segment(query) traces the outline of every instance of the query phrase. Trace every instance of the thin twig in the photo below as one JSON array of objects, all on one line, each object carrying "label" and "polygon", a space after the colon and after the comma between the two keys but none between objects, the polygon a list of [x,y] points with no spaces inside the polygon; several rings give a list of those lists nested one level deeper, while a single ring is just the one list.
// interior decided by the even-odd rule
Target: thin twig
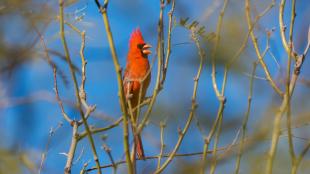
[{"label": "thin twig", "polygon": [[76,149],[78,141],[78,124],[75,120],[73,123],[72,134],[72,136],[71,143],[69,151],[67,155],[67,160],[66,165],[64,171],[65,174],[71,174],[71,170],[73,161],[75,154]]},{"label": "thin twig", "polygon": [[[91,128],[92,135],[93,134],[95,134],[106,131],[113,128],[117,127],[123,120],[123,116],[120,117],[120,118],[110,125],[106,126],[107,127],[97,128]],[[146,99],[141,103],[140,103],[139,107],[141,107],[148,104],[150,100],[148,97],[147,99]],[[79,139],[82,139],[87,136],[87,132],[85,131],[81,133],[80,134]],[[134,113],[137,110],[138,106],[136,106],[133,110]]]},{"label": "thin twig", "polygon": [[173,24],[172,21],[173,23],[173,17],[175,6],[175,0],[172,0],[172,5],[170,11],[168,13],[169,18],[168,21],[169,21],[168,24],[168,30],[167,41],[167,45],[165,61],[163,68],[163,73],[161,82],[161,86],[163,86],[166,78],[169,62],[170,57],[171,53],[171,40]]},{"label": "thin twig", "polygon": [[248,27],[248,32],[245,38],[244,39],[242,44],[238,51],[237,51],[231,60],[228,64],[227,66],[229,70],[230,68],[233,64],[240,56],[243,51],[246,47],[250,36],[256,25],[262,17],[266,15],[273,7],[275,3],[274,0],[273,0],[270,5],[265,8],[261,13],[256,16],[253,22],[249,28]]},{"label": "thin twig", "polygon": [[139,126],[137,130],[137,134],[141,133],[141,132],[149,119],[150,115],[158,94],[160,90],[162,87],[160,82],[161,82],[160,78],[161,79],[163,63],[163,55],[162,40],[164,40],[162,32],[163,32],[163,10],[165,6],[164,4],[164,0],[160,0],[160,9],[159,20],[157,28],[158,32],[157,39],[157,49],[156,54],[157,52],[157,61],[158,59],[157,66],[157,70],[155,87],[153,91],[152,97],[147,109]]},{"label": "thin twig", "polygon": [[47,60],[50,65],[51,67],[52,65],[54,76],[54,88],[56,96],[56,99],[61,109],[62,114],[66,121],[70,123],[71,124],[73,120],[69,118],[69,117],[66,113],[63,106],[62,100],[60,98],[58,90],[57,79],[56,77],[57,71],[56,63],[55,65],[51,60],[50,56],[49,55],[48,49],[44,40],[44,38],[40,31],[39,31],[35,25],[33,25],[35,30],[39,37],[41,43],[44,49],[44,52]]},{"label": "thin twig", "polygon": [[104,150],[107,154],[108,155],[112,165],[113,165],[113,173],[116,174],[117,170],[117,166],[114,161],[111,151],[111,149],[105,144],[103,144],[103,148]]},{"label": "thin twig", "polygon": [[[283,97],[283,93],[279,87],[278,87],[274,81],[271,76],[268,68],[265,62],[259,49],[259,48],[256,36],[255,37],[254,31],[251,31],[250,35],[252,40],[253,45],[259,61],[265,73],[266,77],[268,81],[271,86],[275,91],[277,93],[282,97]],[[248,26],[249,30],[251,30],[252,22],[250,12],[250,4],[249,0],[246,0],[245,3],[245,10],[247,21]],[[274,5],[274,1],[272,1],[271,5],[270,3],[270,7],[271,9]]]},{"label": "thin twig", "polygon": [[[192,153],[187,153],[179,154],[175,154],[174,157],[182,157],[195,156],[199,156],[203,154],[203,152],[196,152]],[[158,159],[158,156],[146,156],[145,159],[137,159],[138,161],[141,160],[145,160]],[[124,160],[116,162],[115,161],[115,165],[119,166],[118,165],[126,163],[126,161]],[[113,167],[113,164],[108,164],[110,165],[101,166],[101,168],[108,168]],[[170,154],[164,154],[163,153],[162,158],[169,158],[170,156]],[[87,172],[89,172],[92,171],[97,169],[94,167],[92,168],[90,168],[85,171]],[[226,149],[228,147],[223,147],[225,148],[219,148],[218,151],[222,151]],[[207,153],[212,153],[212,151],[210,151]]]},{"label": "thin twig", "polygon": [[49,147],[49,146],[51,142],[52,137],[55,133],[63,124],[61,121],[55,129],[54,128],[50,128],[52,129],[50,130],[47,142],[45,146],[45,149],[41,156],[41,160],[39,169],[38,173],[40,174],[43,168],[45,160],[46,160]]},{"label": "thin twig", "polygon": [[310,148],[310,142],[309,140],[306,146],[305,146],[300,155],[296,160],[295,165],[292,166],[291,172],[292,174],[296,174],[299,166],[302,160]]},{"label": "thin twig", "polygon": [[[95,134],[109,130],[118,126],[123,120],[123,119],[121,116],[120,118],[110,125],[107,126],[102,128],[91,128],[90,130],[92,134]],[[80,140],[87,136],[87,132],[85,131],[81,133],[80,132],[79,140]]]},{"label": "thin twig", "polygon": [[57,76],[57,71],[55,67],[53,69],[54,85],[54,89],[56,97],[56,99],[61,110],[63,116],[68,123],[70,123],[71,126],[73,124],[73,120],[69,118],[69,117],[66,113],[64,109],[63,103],[61,99],[60,98],[58,89]]}]

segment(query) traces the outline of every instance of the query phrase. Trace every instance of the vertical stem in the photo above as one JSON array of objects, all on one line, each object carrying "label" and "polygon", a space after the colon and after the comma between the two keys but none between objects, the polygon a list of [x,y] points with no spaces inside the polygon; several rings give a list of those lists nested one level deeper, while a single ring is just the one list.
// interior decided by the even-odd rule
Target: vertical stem
[{"label": "vertical stem", "polygon": [[285,113],[287,104],[287,97],[285,96],[280,108],[278,112],[275,116],[274,122],[273,125],[272,138],[270,148],[268,154],[267,162],[266,171],[267,174],[272,174],[272,169],[275,155],[277,148],[277,146],[280,134],[281,120],[283,113]]},{"label": "vertical stem", "polygon": [[165,124],[166,123],[162,122],[160,124],[160,141],[161,145],[160,152],[158,159],[157,169],[161,168],[160,167],[161,162],[161,158],[162,158],[165,146],[164,141],[164,132]]},{"label": "vertical stem", "polygon": [[[109,45],[115,70],[117,75],[118,89],[118,93],[120,100],[120,104],[123,115],[123,133],[124,149],[126,157],[126,162],[128,166],[128,170],[129,174],[133,174],[133,167],[132,162],[130,158],[130,151],[129,142],[128,137],[129,139],[128,126],[128,114],[126,104],[125,96],[123,88],[123,84],[121,72],[121,68],[119,64],[118,59],[116,52],[115,45],[113,39],[112,33],[110,27],[110,25],[107,14],[107,10],[108,0],[105,0],[105,7],[103,7],[99,5],[100,11],[102,14],[103,19],[105,28],[107,35]],[[95,1],[98,6],[99,2],[95,0]]]},{"label": "vertical stem", "polygon": [[245,140],[247,128],[248,119],[250,114],[251,106],[252,103],[253,87],[254,78],[256,70],[257,64],[255,61],[253,64],[253,68],[250,80],[250,87],[249,91],[248,100],[247,110],[243,119],[242,126],[242,131],[241,140],[240,144],[237,158],[236,163],[235,170],[235,174],[239,174],[240,164],[241,159],[243,151]]},{"label": "vertical stem", "polygon": [[78,108],[86,131],[88,136],[89,142],[90,142],[92,151],[98,172],[100,174],[101,174],[100,163],[97,154],[94,141],[88,124],[83,111],[81,107],[81,99],[79,95],[79,92],[78,85],[75,73],[72,62],[71,61],[69,51],[65,37],[64,30],[64,0],[59,0],[59,4],[60,28],[60,35],[62,43],[64,48],[65,54],[66,59],[68,63],[72,79],[74,83],[75,97],[76,95],[77,104],[77,108]]},{"label": "vertical stem", "polygon": [[292,137],[291,122],[291,103],[290,84],[291,65],[291,55],[293,48],[293,32],[295,17],[295,7],[296,3],[295,0],[292,0],[291,20],[290,24],[289,39],[289,45],[288,60],[287,65],[286,84],[286,95],[288,99],[287,104],[287,122],[288,136],[289,150],[292,162],[292,166],[296,165],[295,164],[295,157],[294,146]]},{"label": "vertical stem", "polygon": [[[218,124],[220,124],[218,130],[216,137],[216,142],[215,140],[214,148],[216,149],[220,133],[221,133],[221,129],[222,119],[224,107],[226,101],[224,96],[223,95],[225,90],[227,74],[228,70],[228,66],[225,67],[225,70],[223,80],[222,89],[220,93],[216,80],[216,55],[218,47],[220,40],[220,33],[222,26],[224,14],[229,0],[225,0],[219,16],[218,19],[216,31],[215,45],[212,49],[211,53],[212,71],[211,78],[212,76],[212,85],[214,89],[215,93],[217,97],[220,102],[220,104],[217,116],[215,120],[208,136],[205,140],[204,148],[202,158],[202,167],[200,173],[202,174],[205,172],[206,164],[206,159],[209,146],[209,144],[213,135],[216,131]],[[211,166],[210,173],[214,173],[216,166],[216,162],[214,161]],[[216,154],[216,150],[214,153],[213,151],[213,156],[217,155]]]},{"label": "vertical stem", "polygon": [[[224,14],[229,0],[225,0],[219,16],[218,19],[216,31],[215,45],[212,49],[211,53],[212,71],[211,75],[212,79],[212,85],[214,90],[217,97],[220,102],[220,104],[217,116],[215,120],[208,136],[205,140],[205,141],[202,158],[202,167],[200,173],[202,174],[205,172],[206,164],[207,153],[208,151],[210,141],[216,131],[216,130],[218,123],[222,121],[222,115],[224,108],[225,102],[226,102],[225,98],[223,94],[225,90],[226,80],[228,68],[226,66],[225,69],[225,73],[223,81],[222,90],[222,95],[219,89],[216,80],[216,56],[217,50],[220,40],[220,31],[221,31]],[[213,169],[211,167],[210,173],[214,172],[215,168],[215,163],[212,163]],[[215,147],[215,149],[217,145],[217,141]]]},{"label": "vertical stem", "polygon": [[205,142],[203,150],[202,161],[202,167],[200,173],[203,174],[205,173],[206,165],[206,160],[208,152],[210,142],[213,136],[216,131],[217,126],[221,118],[220,118],[223,112],[225,104],[225,100],[226,100],[223,96],[221,99],[220,105],[218,109],[218,114],[217,112],[216,120],[214,121],[210,131],[208,135],[205,139]]},{"label": "vertical stem", "polygon": [[218,127],[217,128],[217,132],[215,137],[213,150],[212,155],[212,159],[211,163],[210,172],[209,172],[210,174],[214,174],[216,168],[217,158],[217,151],[216,151],[219,140],[219,137],[221,133],[223,118],[223,113],[222,113],[219,119]]},{"label": "vertical stem", "polygon": [[224,71],[224,75],[223,79],[221,95],[222,96],[220,100],[222,106],[219,107],[221,108],[220,115],[218,115],[219,118],[217,132],[215,139],[214,145],[213,152],[212,154],[213,158],[212,164],[210,170],[210,174],[213,174],[215,171],[217,163],[217,159],[216,155],[217,153],[217,149],[219,138],[219,137],[221,133],[223,118],[223,113],[225,105],[226,100],[224,96],[226,87],[227,77],[228,71],[228,67],[226,66]]},{"label": "vertical stem", "polygon": [[221,97],[219,89],[217,85],[216,78],[216,60],[215,62],[217,50],[220,39],[220,33],[223,19],[224,15],[224,13],[226,9],[228,2],[228,0],[225,0],[219,16],[217,26],[216,32],[215,45],[212,50],[211,54],[212,66],[212,81],[213,87],[217,97]]}]

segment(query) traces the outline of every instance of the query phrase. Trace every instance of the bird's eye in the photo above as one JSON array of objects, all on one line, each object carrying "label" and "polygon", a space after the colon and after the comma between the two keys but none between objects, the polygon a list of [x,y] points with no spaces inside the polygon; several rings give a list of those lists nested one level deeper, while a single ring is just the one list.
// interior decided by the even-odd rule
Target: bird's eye
[{"label": "bird's eye", "polygon": [[141,43],[143,44],[138,44],[137,47],[138,48],[142,50],[142,49],[145,44],[146,43]]}]

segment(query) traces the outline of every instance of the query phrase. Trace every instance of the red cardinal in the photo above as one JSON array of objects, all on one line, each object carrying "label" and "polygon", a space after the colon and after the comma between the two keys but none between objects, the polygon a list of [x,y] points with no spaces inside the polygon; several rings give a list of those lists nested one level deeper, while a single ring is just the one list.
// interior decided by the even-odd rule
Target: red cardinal
[{"label": "red cardinal", "polygon": [[[151,79],[149,60],[148,62],[148,56],[152,52],[148,49],[152,47],[144,41],[142,34],[139,28],[132,32],[129,42],[129,49],[127,57],[127,61],[124,75],[123,79],[124,81],[123,85],[125,94],[128,102],[130,102],[132,110],[137,106],[138,106],[140,90],[141,90],[140,103],[142,102],[144,98]],[[140,135],[136,135],[134,138],[134,141],[136,153],[139,159],[144,159],[144,152]],[[133,114],[135,124],[137,121],[138,115],[135,111]]]}]

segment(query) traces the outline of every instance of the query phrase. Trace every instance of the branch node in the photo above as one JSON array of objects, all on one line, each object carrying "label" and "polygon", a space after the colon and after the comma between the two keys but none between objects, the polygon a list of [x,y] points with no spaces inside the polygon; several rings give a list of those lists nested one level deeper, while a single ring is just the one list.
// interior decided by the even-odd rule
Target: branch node
[{"label": "branch node", "polygon": [[282,28],[283,32],[285,32],[287,28],[288,27],[284,26]]},{"label": "branch node", "polygon": [[165,122],[160,121],[162,122],[160,122],[160,127],[165,128],[166,126]]},{"label": "branch node", "polygon": [[86,93],[81,87],[80,90],[79,95],[81,99],[82,100],[86,100]]},{"label": "branch node", "polygon": [[193,97],[191,101],[192,103],[192,105],[191,110],[195,110],[198,106],[198,105],[195,99]]},{"label": "branch node", "polygon": [[224,104],[226,104],[227,99],[226,98],[226,97],[222,95],[223,96],[219,96],[220,103],[221,102]]},{"label": "branch node", "polygon": [[179,126],[178,128],[178,132],[179,136],[182,136],[183,132],[182,134],[182,130]]},{"label": "branch node", "polygon": [[252,98],[250,95],[248,98],[249,103],[250,101],[251,103]]},{"label": "branch node", "polygon": [[104,14],[102,13],[106,13],[108,5],[108,1],[105,1],[103,5],[100,4],[98,0],[95,0],[95,2],[99,10],[99,13]]},{"label": "branch node", "polygon": [[71,120],[70,125],[73,127],[76,122],[76,120]]},{"label": "branch node", "polygon": [[210,142],[209,138],[205,137],[207,138],[204,138],[204,142],[205,144],[209,144]]}]

